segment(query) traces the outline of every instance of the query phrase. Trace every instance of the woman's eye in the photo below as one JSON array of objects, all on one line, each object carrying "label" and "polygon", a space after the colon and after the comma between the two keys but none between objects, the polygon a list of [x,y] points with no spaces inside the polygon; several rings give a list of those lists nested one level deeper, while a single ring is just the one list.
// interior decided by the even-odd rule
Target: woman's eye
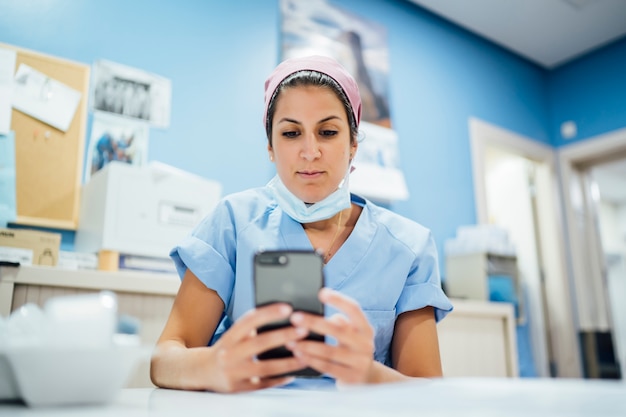
[{"label": "woman's eye", "polygon": [[283,136],[289,138],[296,138],[298,135],[299,137],[299,132],[295,131],[287,131],[282,133]]},{"label": "woman's eye", "polygon": [[320,132],[321,136],[327,137],[331,137],[337,135],[338,132],[335,130],[323,130]]}]

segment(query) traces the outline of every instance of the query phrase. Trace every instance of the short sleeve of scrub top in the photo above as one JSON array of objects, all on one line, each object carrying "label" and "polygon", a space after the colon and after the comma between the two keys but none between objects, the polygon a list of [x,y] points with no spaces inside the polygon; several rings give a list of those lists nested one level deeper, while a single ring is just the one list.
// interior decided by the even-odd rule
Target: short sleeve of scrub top
[{"label": "short sleeve of scrub top", "polygon": [[232,214],[227,204],[222,201],[217,206],[198,226],[171,251],[170,255],[175,263],[179,277],[183,277],[188,268],[209,288],[215,290],[226,306],[231,296],[235,274],[233,259],[235,259],[235,233]]}]

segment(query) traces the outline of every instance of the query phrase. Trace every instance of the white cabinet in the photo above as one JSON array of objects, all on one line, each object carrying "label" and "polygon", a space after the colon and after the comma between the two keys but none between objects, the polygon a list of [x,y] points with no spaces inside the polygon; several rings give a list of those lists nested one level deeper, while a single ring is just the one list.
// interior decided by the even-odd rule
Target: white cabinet
[{"label": "white cabinet", "polygon": [[[445,286],[446,294],[454,300],[455,310],[439,324],[442,356],[445,374],[449,376],[519,376],[519,366],[516,334],[516,327],[523,319],[523,304],[519,292],[517,257],[479,252],[446,256],[446,267]],[[491,302],[495,300],[509,302]]]},{"label": "white cabinet", "polygon": [[515,327],[515,320],[513,306],[507,303],[497,303],[451,299],[455,309],[437,325],[438,330],[440,350],[444,376],[449,377],[515,377],[519,376]]},{"label": "white cabinet", "polygon": [[[162,331],[181,281],[175,275],[129,271],[111,272],[101,271],[71,270],[49,267],[23,266],[18,268],[10,267],[0,267],[0,315],[7,316],[14,310],[27,303],[34,303],[41,306],[50,298],[65,295],[89,293],[102,290],[110,290],[116,293],[118,300],[118,313],[136,317],[141,323],[139,335],[144,346],[154,346]],[[139,364],[134,376],[129,380],[128,387],[153,387],[149,377],[149,362]]]},{"label": "white cabinet", "polygon": [[[179,285],[179,278],[173,275],[132,271],[107,272],[103,271],[66,270],[58,268],[30,266],[16,267],[0,267],[0,315],[7,316],[12,311],[29,302],[42,306],[48,298],[59,296],[106,290],[114,291],[117,295],[119,312],[135,317],[141,321],[140,336],[143,344],[149,346],[154,345],[162,330],[168,316]],[[444,376],[518,376],[517,369],[513,310],[510,304],[460,300],[451,299],[455,310],[438,324],[438,330]],[[149,377],[149,363],[143,363],[129,383],[128,387],[152,387]]]}]

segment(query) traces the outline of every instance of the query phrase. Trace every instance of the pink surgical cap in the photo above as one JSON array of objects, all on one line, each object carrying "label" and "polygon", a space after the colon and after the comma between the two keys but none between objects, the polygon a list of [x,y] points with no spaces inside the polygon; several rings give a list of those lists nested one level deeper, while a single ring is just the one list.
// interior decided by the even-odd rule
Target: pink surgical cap
[{"label": "pink surgical cap", "polygon": [[270,102],[275,91],[279,84],[288,76],[296,72],[303,70],[311,70],[323,73],[331,77],[340,85],[347,97],[351,105],[356,124],[359,125],[361,116],[361,100],[357,83],[344,67],[340,65],[337,61],[329,57],[316,55],[299,58],[293,58],[285,60],[277,66],[267,79],[265,83],[265,107],[263,119],[264,126],[267,126],[267,115]]}]

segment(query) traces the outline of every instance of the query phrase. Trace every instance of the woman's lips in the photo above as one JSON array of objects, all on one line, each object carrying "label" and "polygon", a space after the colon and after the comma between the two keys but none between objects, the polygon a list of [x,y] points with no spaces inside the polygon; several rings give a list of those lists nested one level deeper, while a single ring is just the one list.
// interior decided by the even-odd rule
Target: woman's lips
[{"label": "woman's lips", "polygon": [[302,177],[308,179],[313,179],[318,177],[322,175],[323,171],[298,171],[297,174]]}]

